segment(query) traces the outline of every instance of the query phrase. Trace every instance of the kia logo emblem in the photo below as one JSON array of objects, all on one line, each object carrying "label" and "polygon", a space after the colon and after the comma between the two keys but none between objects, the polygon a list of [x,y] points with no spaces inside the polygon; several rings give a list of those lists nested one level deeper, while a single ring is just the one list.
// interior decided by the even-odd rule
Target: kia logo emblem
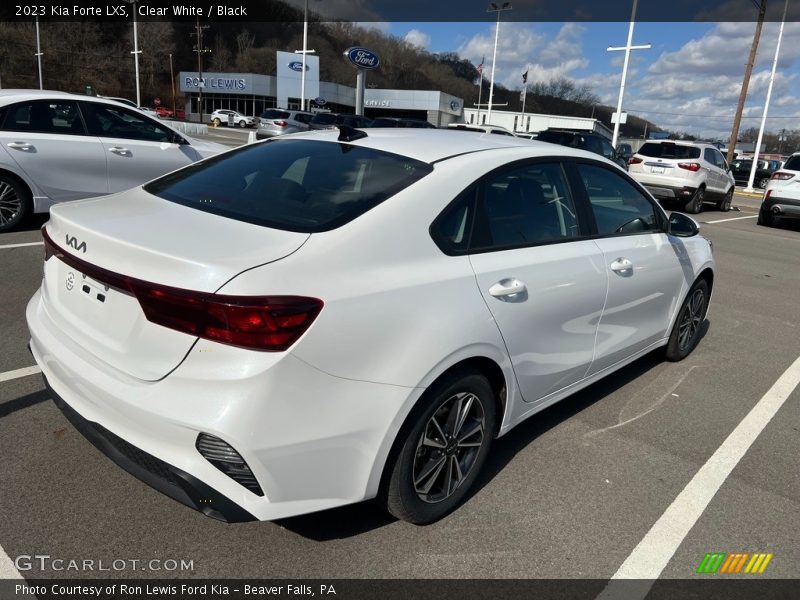
[{"label": "kia logo emblem", "polygon": [[79,250],[85,253],[87,248],[85,242],[79,242],[76,237],[66,234],[66,244],[71,247],[77,251]]},{"label": "kia logo emblem", "polygon": [[[292,70],[298,72],[302,72],[303,70],[303,63],[300,61],[294,61],[289,63],[288,62],[288,67]],[[308,71],[310,67],[306,64],[306,71]]]},{"label": "kia logo emblem", "polygon": [[380,59],[377,54],[363,47],[351,47],[344,52],[344,56],[355,66],[360,69],[376,69],[380,64]]}]

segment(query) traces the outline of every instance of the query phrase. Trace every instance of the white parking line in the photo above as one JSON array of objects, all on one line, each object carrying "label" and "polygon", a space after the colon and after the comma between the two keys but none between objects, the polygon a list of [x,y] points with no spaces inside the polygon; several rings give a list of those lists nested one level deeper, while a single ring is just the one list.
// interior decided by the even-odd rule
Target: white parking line
[{"label": "white parking line", "polygon": [[721,222],[734,221],[738,220],[755,218],[759,215],[755,214],[751,215],[739,217],[715,220],[704,222],[702,223],[708,224],[723,223]]},{"label": "white parking line", "polygon": [[[598,598],[611,599],[625,584],[620,582],[616,587],[613,580],[638,579],[642,585],[636,587],[636,598],[645,598],[654,580],[658,578],[680,545],[737,464],[800,382],[800,357],[798,357],[756,404],[722,444],[700,469],[639,543],[613,576],[612,580]],[[626,596],[627,600],[635,596]]]},{"label": "white parking line", "polygon": [[2,382],[24,377],[40,373],[41,371],[40,367],[36,366],[27,367],[19,369],[0,373],[0,382]]},{"label": "white parking line", "polygon": [[0,245],[0,249],[5,249],[25,247],[35,246],[39,246],[44,245],[42,241],[38,242],[22,243],[16,244]]}]

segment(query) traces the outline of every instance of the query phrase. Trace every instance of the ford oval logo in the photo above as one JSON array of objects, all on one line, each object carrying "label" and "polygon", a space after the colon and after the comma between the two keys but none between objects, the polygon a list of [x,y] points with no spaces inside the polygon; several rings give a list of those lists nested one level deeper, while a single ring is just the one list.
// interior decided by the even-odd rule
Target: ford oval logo
[{"label": "ford oval logo", "polygon": [[[300,61],[293,61],[288,64],[288,67],[292,70],[298,72],[302,72],[303,70],[303,63]],[[308,71],[310,67],[306,64],[306,71]]]},{"label": "ford oval logo", "polygon": [[458,101],[456,100],[451,100],[450,105],[451,110],[456,111],[458,111],[460,107],[460,105]]},{"label": "ford oval logo", "polygon": [[344,54],[351,63],[358,68],[363,69],[376,69],[380,64],[380,60],[377,54],[363,47],[351,47],[346,50]]}]

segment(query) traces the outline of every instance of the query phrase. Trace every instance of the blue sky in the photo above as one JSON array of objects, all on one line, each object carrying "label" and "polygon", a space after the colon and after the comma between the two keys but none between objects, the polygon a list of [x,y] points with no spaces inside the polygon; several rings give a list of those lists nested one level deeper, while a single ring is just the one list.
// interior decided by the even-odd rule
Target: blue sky
[{"label": "blue sky", "polygon": [[[652,49],[633,51],[623,110],[645,117],[663,127],[714,137],[724,137],[729,133],[755,25],[750,23],[663,23],[641,22],[635,25],[634,44],[652,43]],[[607,46],[624,46],[629,23],[526,23],[502,22],[496,79],[511,88],[521,88],[521,74],[529,68],[529,82],[562,75],[590,86],[605,104],[616,105],[623,52],[606,52]],[[368,24],[432,52],[455,52],[477,65],[485,53],[487,77],[491,68],[495,23],[457,23],[425,22],[421,23],[376,23]],[[800,23],[788,23],[785,27],[777,75],[770,108],[767,130],[800,129]],[[743,127],[759,126],[777,39],[778,23],[765,23],[746,106]]]}]

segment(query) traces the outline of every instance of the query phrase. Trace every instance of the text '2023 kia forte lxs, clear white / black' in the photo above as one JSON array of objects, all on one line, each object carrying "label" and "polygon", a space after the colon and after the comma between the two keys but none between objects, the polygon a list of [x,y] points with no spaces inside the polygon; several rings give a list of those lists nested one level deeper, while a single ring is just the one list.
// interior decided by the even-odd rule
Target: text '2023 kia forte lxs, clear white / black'
[{"label": "text '2023 kia forte lxs, clear white / black'", "polygon": [[685,358],[700,340],[714,278],[711,246],[686,215],[667,215],[643,188],[614,164],[589,152],[509,137],[438,130],[359,130],[344,128],[278,138],[229,151],[120,194],[54,206],[43,232],[46,248],[43,283],[27,307],[32,352],[58,405],[81,432],[119,465],[161,491],[218,519],[276,519],[376,498],[396,517],[425,524],[444,516],[466,498],[495,439],[540,410],[660,347],[670,361]]}]

